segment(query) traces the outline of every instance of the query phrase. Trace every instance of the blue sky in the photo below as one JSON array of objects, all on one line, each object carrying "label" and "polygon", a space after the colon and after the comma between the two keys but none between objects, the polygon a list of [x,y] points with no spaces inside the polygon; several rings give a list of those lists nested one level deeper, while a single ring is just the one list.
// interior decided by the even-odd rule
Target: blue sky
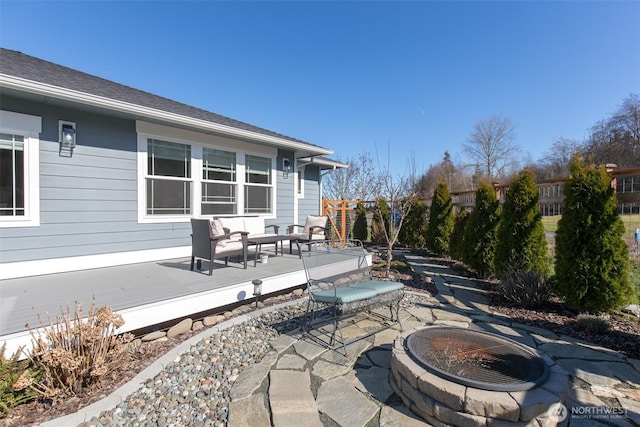
[{"label": "blue sky", "polygon": [[493,115],[507,117],[514,123],[516,142],[522,149],[522,160],[536,160],[560,137],[584,140],[591,126],[612,114],[630,93],[640,94],[640,1],[502,1],[494,2],[480,1],[318,1],[257,2],[185,1],[97,1],[45,2],[0,0],[0,46],[15,50],[275,131],[335,150],[334,158],[347,159],[368,151],[383,166],[389,166],[399,175],[405,174],[408,160],[414,158],[419,170],[439,162],[447,149],[455,160],[463,160],[463,146],[477,121]]}]

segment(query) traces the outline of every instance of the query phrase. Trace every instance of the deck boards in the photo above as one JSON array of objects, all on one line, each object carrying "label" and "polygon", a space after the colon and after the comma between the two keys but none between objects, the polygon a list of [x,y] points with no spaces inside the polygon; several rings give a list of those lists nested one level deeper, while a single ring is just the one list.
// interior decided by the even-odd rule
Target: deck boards
[{"label": "deck boards", "polygon": [[[69,305],[73,309],[75,302],[81,302],[85,314],[94,296],[97,307],[107,305],[115,310],[126,314],[125,321],[133,324],[127,329],[148,326],[141,323],[154,322],[162,318],[167,321],[179,316],[197,312],[202,308],[213,309],[230,303],[253,298],[251,280],[263,279],[264,294],[293,287],[305,283],[303,264],[296,253],[292,255],[285,251],[285,255],[270,256],[267,264],[258,263],[255,268],[251,257],[246,270],[239,263],[230,261],[227,267],[223,261],[216,261],[212,276],[208,276],[208,263],[203,261],[203,271],[190,271],[190,258],[184,258],[39,276],[0,280],[0,342],[26,332],[25,324],[29,323],[33,327],[39,327],[38,314],[47,322],[47,313],[54,317]],[[195,311],[189,312],[191,306]]]}]

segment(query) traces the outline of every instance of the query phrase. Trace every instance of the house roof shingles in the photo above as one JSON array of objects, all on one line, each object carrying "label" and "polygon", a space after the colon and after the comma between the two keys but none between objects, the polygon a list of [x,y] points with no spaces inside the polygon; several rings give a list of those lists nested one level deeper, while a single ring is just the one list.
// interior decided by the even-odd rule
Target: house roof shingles
[{"label": "house roof shingles", "polygon": [[242,122],[224,116],[130,87],[41,59],[30,56],[18,51],[0,48],[0,73],[49,85],[75,90],[89,94],[184,116],[259,134],[303,144],[322,149],[322,147]]}]

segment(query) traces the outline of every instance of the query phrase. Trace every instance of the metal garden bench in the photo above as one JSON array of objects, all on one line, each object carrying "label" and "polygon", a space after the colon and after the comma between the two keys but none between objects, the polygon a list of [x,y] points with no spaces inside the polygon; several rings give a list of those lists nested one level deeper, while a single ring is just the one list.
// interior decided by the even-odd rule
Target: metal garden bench
[{"label": "metal garden bench", "polygon": [[[303,323],[303,331],[329,348],[341,345],[346,355],[346,344],[372,335],[396,323],[402,328],[399,317],[399,304],[404,295],[404,286],[401,282],[384,279],[372,279],[367,253],[360,241],[354,240],[339,241],[326,240],[305,243],[301,246],[306,246],[301,253],[307,279],[308,301],[307,309]],[[381,327],[345,343],[340,324],[341,320],[347,316],[365,311],[380,320]],[[326,325],[331,322],[332,326],[327,341],[320,338],[321,334],[311,334],[312,330],[318,325]],[[372,311],[381,307],[389,307],[389,315],[382,314],[380,310]]]}]

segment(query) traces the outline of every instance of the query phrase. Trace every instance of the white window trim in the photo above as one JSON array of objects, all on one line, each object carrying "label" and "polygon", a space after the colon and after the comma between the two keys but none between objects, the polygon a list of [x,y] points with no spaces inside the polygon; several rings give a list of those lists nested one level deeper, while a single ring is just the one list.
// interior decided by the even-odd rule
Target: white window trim
[{"label": "white window trim", "polygon": [[25,186],[25,193],[24,197],[25,209],[25,216],[0,216],[0,228],[36,227],[40,225],[40,193],[39,170],[39,156],[40,134],[42,131],[42,117],[0,110],[0,130],[4,133],[24,135]]},{"label": "white window trim", "polygon": [[[137,121],[137,132],[138,223],[166,223],[189,222],[191,218],[210,217],[215,215],[201,215],[202,150],[204,146],[236,153],[237,171],[237,214],[223,216],[244,216],[245,155],[250,155],[263,157],[271,159],[272,212],[256,214],[266,219],[277,218],[277,173],[276,168],[277,150],[249,143],[239,142],[228,139],[152,124],[145,122]],[[156,139],[183,144],[191,146],[191,215],[150,215],[146,213],[147,144],[149,138]]]}]

